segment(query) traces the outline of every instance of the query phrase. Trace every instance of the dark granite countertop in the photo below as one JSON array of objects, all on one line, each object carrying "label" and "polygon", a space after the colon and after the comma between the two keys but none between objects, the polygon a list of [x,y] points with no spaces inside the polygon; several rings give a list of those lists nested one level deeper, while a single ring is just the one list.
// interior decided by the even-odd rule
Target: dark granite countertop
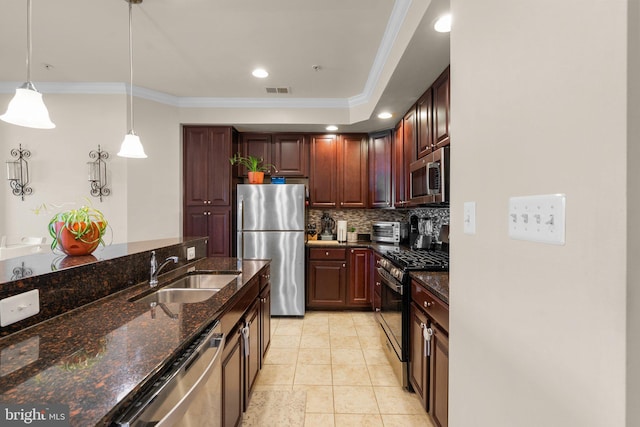
[{"label": "dark granite countertop", "polygon": [[416,280],[422,284],[438,298],[448,305],[449,303],[449,273],[447,272],[414,271],[410,273],[410,277]]},{"label": "dark granite countertop", "polygon": [[[243,260],[241,276],[204,302],[188,304],[168,303],[167,307],[178,316],[174,320],[160,310],[152,311],[148,304],[129,301],[132,297],[148,292],[148,283],[143,282],[69,312],[0,339],[0,402],[15,404],[64,404],[70,407],[70,425],[77,426],[107,425],[120,406],[136,392],[205,327],[220,316],[225,306],[252,277],[268,264],[269,260]],[[237,270],[237,260],[233,258],[206,258],[164,276],[174,277],[187,271],[220,272]],[[161,277],[161,287],[168,277]]]}]

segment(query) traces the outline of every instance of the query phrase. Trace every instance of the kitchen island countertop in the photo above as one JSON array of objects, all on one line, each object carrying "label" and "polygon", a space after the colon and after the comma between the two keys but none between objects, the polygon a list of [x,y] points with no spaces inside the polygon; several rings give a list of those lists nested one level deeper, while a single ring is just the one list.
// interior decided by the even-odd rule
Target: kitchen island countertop
[{"label": "kitchen island countertop", "polygon": [[[162,310],[157,310],[146,304],[130,300],[140,294],[149,293],[148,282],[141,283],[54,318],[0,339],[0,402],[7,404],[68,404],[70,411],[70,426],[108,425],[115,413],[172,358],[203,329],[221,315],[227,304],[241,294],[241,290],[263,268],[269,264],[269,260],[242,260],[242,275],[204,302],[188,304],[166,303],[167,308],[177,316],[170,317]],[[237,260],[233,258],[205,258],[185,267],[184,271],[229,272],[237,270]]]}]

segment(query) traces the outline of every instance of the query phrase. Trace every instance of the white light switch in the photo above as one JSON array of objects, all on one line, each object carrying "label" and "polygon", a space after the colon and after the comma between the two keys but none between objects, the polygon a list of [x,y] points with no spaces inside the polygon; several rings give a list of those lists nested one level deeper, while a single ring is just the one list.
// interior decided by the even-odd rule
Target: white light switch
[{"label": "white light switch", "polygon": [[509,198],[509,214],[508,218],[509,230],[509,235],[512,239],[527,240],[536,242],[563,245],[565,242],[565,212],[566,196],[563,194],[554,194],[550,195],[543,195],[516,197]]},{"label": "white light switch", "polygon": [[195,253],[195,247],[188,247],[187,250],[187,260],[191,260],[195,258],[196,254]]},{"label": "white light switch", "polygon": [[39,291],[36,289],[26,292],[0,300],[0,326],[6,326],[34,315],[39,312]]},{"label": "white light switch", "polygon": [[476,234],[476,202],[464,202],[464,212],[463,216],[464,226],[464,233],[472,235]]}]

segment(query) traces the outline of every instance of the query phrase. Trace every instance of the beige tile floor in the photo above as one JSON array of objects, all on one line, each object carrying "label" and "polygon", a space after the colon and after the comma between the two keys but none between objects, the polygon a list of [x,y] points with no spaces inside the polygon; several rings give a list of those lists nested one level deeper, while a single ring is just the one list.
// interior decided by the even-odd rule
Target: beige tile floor
[{"label": "beige tile floor", "polygon": [[[272,318],[272,341],[254,390],[281,390],[292,391],[301,390],[306,392],[305,427],[326,426],[371,426],[434,427],[416,396],[402,389],[391,368],[382,349],[379,337],[379,329],[371,312],[307,312],[304,318]],[[277,420],[264,420],[266,425],[288,425]]]}]

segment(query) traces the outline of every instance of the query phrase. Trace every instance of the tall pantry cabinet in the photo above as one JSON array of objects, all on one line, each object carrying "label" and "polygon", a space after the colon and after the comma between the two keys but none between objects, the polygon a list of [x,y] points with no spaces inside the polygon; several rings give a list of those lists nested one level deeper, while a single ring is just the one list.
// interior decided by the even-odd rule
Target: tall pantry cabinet
[{"label": "tall pantry cabinet", "polygon": [[235,207],[235,198],[233,189],[237,182],[234,172],[235,168],[230,165],[229,158],[238,151],[237,132],[231,127],[183,126],[183,145],[184,205],[183,236],[208,236],[207,256],[231,257],[234,253]]}]

